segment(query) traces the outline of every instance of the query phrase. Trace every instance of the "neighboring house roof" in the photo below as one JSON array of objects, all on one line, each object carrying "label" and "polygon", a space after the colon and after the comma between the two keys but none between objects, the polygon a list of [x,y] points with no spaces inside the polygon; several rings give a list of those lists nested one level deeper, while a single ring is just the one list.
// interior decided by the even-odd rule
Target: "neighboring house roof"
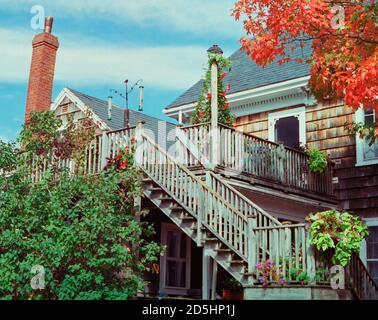
[{"label": "neighboring house roof", "polygon": [[[231,94],[281,82],[307,76],[310,74],[310,69],[308,64],[296,63],[295,58],[301,58],[304,60],[311,55],[311,45],[306,45],[303,49],[299,48],[295,49],[290,55],[293,60],[288,63],[280,65],[276,61],[264,68],[259,66],[246,54],[244,50],[238,50],[231,55],[230,59],[232,63],[231,71],[227,75],[223,82],[226,84],[230,83],[230,90],[227,94]],[[200,80],[176,99],[176,100],[166,107],[166,110],[195,102],[201,93],[203,85],[203,80]]]},{"label": "neighboring house roof", "polygon": [[[108,118],[108,102],[85,94],[70,88],[66,88],[80,100],[82,101],[84,105],[91,109],[95,115],[101,119],[111,130],[116,130],[124,128],[124,115],[125,109],[124,109],[112,103],[112,117],[110,121]],[[170,131],[175,129],[175,124],[147,115],[144,113],[129,109],[129,120],[130,126],[136,126],[137,122],[141,121],[145,122],[144,126],[145,130],[151,130],[156,141],[158,138],[167,141],[167,136]],[[168,140],[168,147],[173,143]]]}]

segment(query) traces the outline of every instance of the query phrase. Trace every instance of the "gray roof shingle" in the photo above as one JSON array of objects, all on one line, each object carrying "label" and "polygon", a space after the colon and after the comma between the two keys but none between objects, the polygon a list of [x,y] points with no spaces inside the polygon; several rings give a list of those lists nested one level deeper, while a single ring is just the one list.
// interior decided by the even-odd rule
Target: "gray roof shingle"
[{"label": "gray roof shingle", "polygon": [[[227,73],[227,75],[223,82],[226,84],[230,83],[230,90],[228,94],[244,91],[301,77],[308,76],[310,73],[309,65],[305,63],[296,63],[295,58],[301,58],[304,60],[311,55],[311,45],[309,42],[303,49],[298,47],[289,55],[293,60],[288,63],[280,65],[276,61],[264,68],[258,65],[248,57],[244,50],[238,50],[230,56],[232,63],[231,71]],[[176,99],[176,100],[165,108],[168,109],[195,102],[201,93],[203,84],[203,80],[200,80]]]},{"label": "gray roof shingle", "polygon": [[[106,123],[111,130],[116,130],[124,128],[124,109],[118,106],[113,103],[111,120],[108,119],[108,102],[85,94],[69,88],[66,88],[71,92],[96,114],[102,121]],[[177,127],[172,123],[156,118],[140,112],[129,109],[129,118],[130,126],[135,126],[138,121],[145,121],[144,128],[154,135],[155,141],[164,142],[161,140],[167,141],[167,147],[170,147],[174,143],[168,134]]]}]

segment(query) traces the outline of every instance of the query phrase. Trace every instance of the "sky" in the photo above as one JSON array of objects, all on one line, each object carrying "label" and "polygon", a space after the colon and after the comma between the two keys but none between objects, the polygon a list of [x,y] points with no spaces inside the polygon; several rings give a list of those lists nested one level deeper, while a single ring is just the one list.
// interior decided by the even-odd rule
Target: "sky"
[{"label": "sky", "polygon": [[[99,98],[106,100],[110,89],[124,90],[124,80],[128,78],[131,85],[141,78],[145,86],[144,113],[168,120],[162,112],[163,108],[201,78],[207,57],[206,50],[214,44],[219,44],[227,56],[240,48],[239,39],[243,35],[241,22],[236,22],[230,15],[234,0],[51,0],[0,0],[0,139],[8,141],[15,139],[23,123],[28,80],[32,49],[31,44],[33,37],[43,30],[35,29],[35,21],[36,12],[31,9],[37,5],[41,7],[46,15],[54,16],[53,34],[59,38],[60,46],[58,51],[52,101],[65,86]],[[130,94],[130,108],[136,110],[138,102],[138,88]],[[124,107],[124,100],[120,97],[115,96],[114,102]]]}]

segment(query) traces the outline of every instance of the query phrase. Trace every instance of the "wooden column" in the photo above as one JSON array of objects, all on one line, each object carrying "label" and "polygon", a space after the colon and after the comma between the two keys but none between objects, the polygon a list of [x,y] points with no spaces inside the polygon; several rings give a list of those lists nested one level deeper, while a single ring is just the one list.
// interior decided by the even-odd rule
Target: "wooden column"
[{"label": "wooden column", "polygon": [[202,299],[205,300],[209,300],[210,298],[210,290],[209,285],[210,279],[209,275],[210,267],[210,261],[211,257],[206,254],[205,249],[203,249],[203,254],[202,273]]},{"label": "wooden column", "polygon": [[101,155],[100,159],[101,163],[101,171],[104,169],[107,164],[107,158],[110,156],[109,151],[109,138],[106,132],[105,131],[102,135],[101,144]]},{"label": "wooden column", "polygon": [[142,166],[143,164],[143,139],[144,125],[144,121],[138,121],[136,129],[136,144],[135,157],[135,161],[138,166]]},{"label": "wooden column", "polygon": [[257,263],[257,250],[256,252],[257,242],[256,233],[254,229],[257,225],[257,218],[255,215],[251,215],[247,217],[248,221],[248,273],[252,273],[255,271],[255,267]]},{"label": "wooden column", "polygon": [[211,163],[214,168],[218,165],[219,161],[218,156],[219,143],[218,138],[218,66],[216,62],[213,62],[211,66],[211,155],[212,153],[211,159]]},{"label": "wooden column", "polygon": [[[218,125],[218,66],[216,61],[213,61],[211,65],[211,85],[210,89],[211,97],[211,127],[210,131],[211,153],[211,166],[209,167],[215,168],[219,163],[219,148]],[[218,45],[214,45],[207,50],[210,59],[212,55],[222,55],[223,53],[222,49]]]},{"label": "wooden column", "polygon": [[212,260],[212,276],[211,293],[211,300],[216,300],[216,295],[217,281],[218,267],[217,263],[213,258]]},{"label": "wooden column", "polygon": [[306,230],[306,235],[305,239],[306,243],[305,244],[307,257],[303,257],[307,260],[306,268],[307,266],[307,273],[310,278],[310,279],[314,279],[316,272],[315,255],[314,248],[310,241],[311,238],[309,230]]}]

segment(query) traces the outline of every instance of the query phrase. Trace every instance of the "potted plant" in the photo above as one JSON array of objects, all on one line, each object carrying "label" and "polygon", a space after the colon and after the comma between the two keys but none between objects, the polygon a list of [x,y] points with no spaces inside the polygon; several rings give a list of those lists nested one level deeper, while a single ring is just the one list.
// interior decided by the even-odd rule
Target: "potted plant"
[{"label": "potted plant", "polygon": [[328,163],[328,158],[326,154],[322,151],[316,148],[307,148],[305,152],[309,157],[309,161],[308,163],[310,172],[313,173],[323,174],[326,170]]},{"label": "potted plant", "polygon": [[222,281],[222,296],[223,300],[243,300],[243,289],[240,283],[235,279],[231,277],[228,277]]},{"label": "potted plant", "polygon": [[311,243],[320,251],[326,251],[333,250],[332,262],[335,264],[339,264],[344,267],[350,263],[352,252],[360,252],[361,242],[368,234],[368,227],[362,222],[360,217],[352,215],[346,212],[341,213],[334,209],[309,215],[306,220],[311,223],[310,227]]}]

